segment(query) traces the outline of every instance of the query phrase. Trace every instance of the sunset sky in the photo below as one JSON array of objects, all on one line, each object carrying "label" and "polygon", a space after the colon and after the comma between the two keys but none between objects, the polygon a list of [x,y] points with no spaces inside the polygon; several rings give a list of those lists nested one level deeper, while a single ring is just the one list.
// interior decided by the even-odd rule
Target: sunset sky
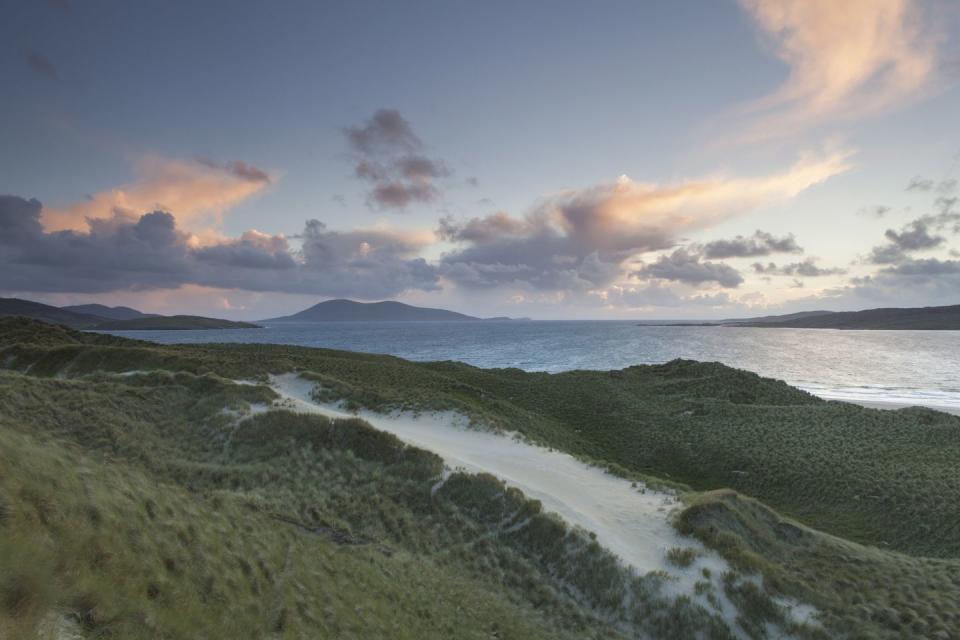
[{"label": "sunset sky", "polygon": [[960,2],[909,0],[686,0],[675,2],[386,2],[99,0],[7,0],[0,15],[0,250],[0,295],[60,304],[91,302],[129,305],[145,311],[251,319],[282,315],[329,298],[392,299],[475,314],[559,318],[718,318],[821,309],[960,304]]}]

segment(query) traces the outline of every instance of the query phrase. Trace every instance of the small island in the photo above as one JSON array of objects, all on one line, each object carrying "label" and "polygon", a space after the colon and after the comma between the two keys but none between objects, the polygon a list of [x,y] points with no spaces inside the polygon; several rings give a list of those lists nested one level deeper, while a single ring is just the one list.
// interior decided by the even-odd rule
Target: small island
[{"label": "small island", "polygon": [[395,301],[386,301],[365,303],[346,299],[334,299],[321,302],[311,307],[291,315],[267,319],[260,321],[273,323],[286,322],[437,322],[460,321],[509,321],[514,319],[503,316],[491,318],[482,318],[444,309],[418,307]]}]

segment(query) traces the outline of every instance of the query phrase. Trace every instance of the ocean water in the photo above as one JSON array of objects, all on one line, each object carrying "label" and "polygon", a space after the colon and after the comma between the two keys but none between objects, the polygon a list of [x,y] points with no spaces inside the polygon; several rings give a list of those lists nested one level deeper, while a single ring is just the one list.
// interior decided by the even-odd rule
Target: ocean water
[{"label": "ocean water", "polygon": [[481,367],[514,367],[530,371],[556,372],[575,369],[616,369],[638,364],[662,363],[677,358],[719,362],[782,380],[827,398],[869,402],[895,402],[960,411],[960,331],[855,331],[713,327],[645,326],[632,321],[490,321],[486,322],[377,322],[285,323],[269,324],[262,329],[190,331],[134,331],[110,333],[164,343],[255,342],[297,345],[389,354],[416,361],[457,360]]}]

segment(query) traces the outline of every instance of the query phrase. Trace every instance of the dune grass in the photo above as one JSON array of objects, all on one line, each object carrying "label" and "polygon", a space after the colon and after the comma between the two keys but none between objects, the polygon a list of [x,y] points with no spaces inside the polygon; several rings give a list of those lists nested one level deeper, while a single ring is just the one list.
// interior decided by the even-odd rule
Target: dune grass
[{"label": "dune grass", "polygon": [[[422,563],[435,581],[422,589],[452,590],[455,582],[476,595],[470,626],[489,615],[516,626],[493,637],[616,637],[642,631],[658,637],[726,633],[714,618],[685,600],[663,607],[655,582],[631,579],[582,532],[571,531],[489,477],[455,474],[434,493],[437,460],[357,427],[271,413],[241,421],[250,405],[269,403],[274,395],[265,385],[233,385],[235,379],[265,382],[268,374],[296,371],[318,383],[320,398],[373,409],[454,409],[490,427],[519,432],[530,439],[601,463],[622,476],[646,475],[692,489],[677,527],[720,552],[735,568],[725,580],[725,595],[740,605],[744,627],[758,638],[783,615],[770,596],[787,596],[817,607],[824,628],[797,631],[811,637],[958,639],[960,624],[960,419],[921,408],[887,412],[821,400],[781,383],[715,364],[684,361],[607,372],[527,373],[517,370],[484,370],[457,363],[413,363],[385,356],[267,345],[160,346],[21,321],[0,322],[0,396],[0,434],[37,440],[21,444],[58,455],[81,455],[122,474],[140,474],[140,486],[194,507],[201,517],[184,519],[217,528],[217,509],[231,509],[254,528],[250,538],[284,540],[269,552],[283,557],[287,536],[304,536],[348,562],[366,553],[394,576],[409,576]],[[70,589],[36,588],[43,606],[15,609],[44,615],[51,610],[76,612]],[[0,522],[29,507],[3,483],[17,474],[0,471]],[[294,638],[314,620],[289,613],[298,607],[285,604],[286,635]],[[506,504],[512,517],[530,515],[536,525],[504,537]],[[424,637],[445,637],[443,625],[401,619]],[[390,585],[379,585],[361,597],[392,602]],[[62,491],[46,491],[82,504],[92,489]],[[685,552],[675,551],[674,565],[690,564]],[[160,619],[133,607],[134,619]],[[0,561],[14,564],[15,553],[3,552]],[[624,592],[641,606],[624,607]],[[36,537],[20,536],[27,552]]]},{"label": "dune grass", "polygon": [[731,638],[718,613],[665,594],[661,576],[635,577],[581,531],[574,530],[495,478],[455,473],[440,484],[442,460],[358,421],[276,411],[250,416],[250,406],[272,401],[273,391],[257,385],[239,385],[210,374],[154,372],[127,376],[96,374],[66,379],[0,372],[0,598],[0,637],[36,637],[37,630],[59,625],[86,637],[200,637],[619,638],[644,633],[674,637]]},{"label": "dune grass", "polygon": [[[960,453],[960,418],[924,409],[881,411],[838,402],[826,402],[783,383],[713,363],[684,361],[605,372],[531,373],[511,369],[485,370],[454,362],[415,363],[387,356],[273,345],[156,345],[32,324],[30,341],[9,328],[25,321],[0,321],[0,365],[37,375],[69,375],[101,371],[164,370],[263,380],[267,374],[299,371],[322,386],[324,398],[371,409],[455,409],[493,427],[519,432],[533,441],[607,464],[624,475],[644,474],[704,491],[727,487],[757,497],[780,512],[824,531],[863,543],[919,555],[950,557],[960,556],[960,537],[954,533],[960,518],[960,475],[954,472]],[[9,331],[15,338],[3,341]]]}]

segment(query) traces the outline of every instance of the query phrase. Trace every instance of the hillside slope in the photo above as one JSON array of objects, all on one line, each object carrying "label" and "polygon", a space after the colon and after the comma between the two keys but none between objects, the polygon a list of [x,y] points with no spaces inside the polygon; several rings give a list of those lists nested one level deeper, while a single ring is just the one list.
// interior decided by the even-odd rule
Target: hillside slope
[{"label": "hillside slope", "polygon": [[159,314],[148,314],[132,308],[123,306],[117,306],[111,307],[100,304],[80,304],[61,307],[62,309],[76,313],[92,315],[111,320],[127,320],[136,318],[155,317]]},{"label": "hillside slope", "polygon": [[816,328],[874,330],[960,330],[960,305],[914,308],[884,308],[850,312],[839,312],[792,318],[777,321],[775,317],[763,319],[728,323],[737,326],[780,328]]},{"label": "hillside slope", "polygon": [[[455,409],[483,422],[608,465],[617,474],[667,485],[685,482],[702,492],[689,494],[677,526],[723,554],[735,569],[724,588],[756,638],[781,615],[769,596],[788,596],[815,606],[825,628],[794,629],[799,637],[955,638],[960,625],[960,563],[957,548],[960,494],[955,468],[960,442],[960,419],[926,410],[878,411],[818,399],[784,384],[720,365],[685,361],[606,372],[573,372],[555,375],[479,369],[456,363],[413,363],[385,356],[267,345],[153,345],[15,319],[0,323],[0,426],[0,492],[7,531],[21,532],[0,542],[0,576],[19,576],[1,585],[17,604],[17,630],[55,611],[93,611],[75,618],[91,634],[109,628],[134,630],[146,620],[169,637],[189,637],[179,622],[195,614],[200,635],[235,619],[239,637],[294,636],[318,628],[321,635],[417,637],[618,637],[643,632],[655,638],[727,637],[713,616],[679,601],[666,607],[650,583],[630,583],[585,533],[570,532],[489,477],[461,475],[435,492],[435,459],[361,426],[275,411],[243,420],[273,398],[266,386],[231,383],[229,378],[266,382],[266,374],[298,371],[318,383],[316,398],[381,409]],[[123,544],[116,536],[136,541],[137,556],[101,553]],[[736,579],[736,573],[764,575],[762,587]],[[624,584],[641,597],[624,609]],[[207,603],[193,613],[176,607],[178,602]],[[117,579],[130,597],[110,596]]]},{"label": "hillside slope", "polygon": [[104,318],[87,313],[83,313],[22,299],[14,298],[0,298],[0,317],[13,316],[27,317],[77,328],[90,328],[104,322]]},{"label": "hillside slope", "polygon": [[262,328],[257,325],[249,323],[197,316],[176,315],[174,316],[160,316],[144,317],[121,320],[110,320],[102,322],[93,328],[100,330],[126,331],[149,330],[200,330],[223,329],[245,329]]}]

